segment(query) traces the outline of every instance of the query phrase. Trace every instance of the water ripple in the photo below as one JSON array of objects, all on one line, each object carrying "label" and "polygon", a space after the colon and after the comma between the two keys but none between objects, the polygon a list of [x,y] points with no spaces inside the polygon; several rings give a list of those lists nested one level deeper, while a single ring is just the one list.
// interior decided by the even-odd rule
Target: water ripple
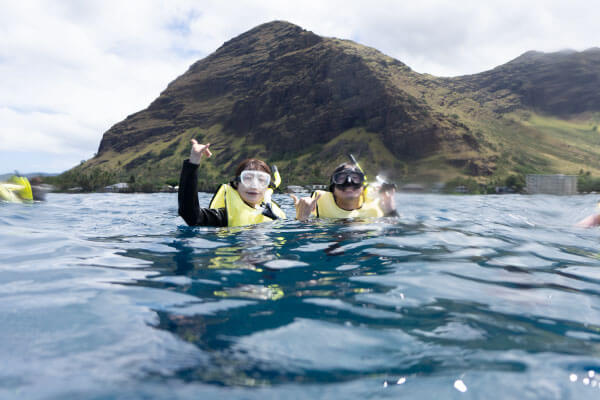
[{"label": "water ripple", "polygon": [[[504,398],[586,398],[600,392],[592,370],[600,371],[600,275],[599,230],[574,228],[573,223],[594,211],[594,197],[397,195],[401,219],[299,222],[292,220],[244,228],[188,228],[176,214],[176,195],[50,194],[47,202],[24,206],[0,204],[0,323],[0,355],[5,362],[0,369],[0,398],[19,392],[21,398],[197,398],[199,391],[209,397],[279,398],[454,397],[462,394],[484,399],[492,393]],[[293,214],[292,200],[284,196],[275,196],[289,216]],[[210,194],[200,194],[201,203],[208,203]]]}]

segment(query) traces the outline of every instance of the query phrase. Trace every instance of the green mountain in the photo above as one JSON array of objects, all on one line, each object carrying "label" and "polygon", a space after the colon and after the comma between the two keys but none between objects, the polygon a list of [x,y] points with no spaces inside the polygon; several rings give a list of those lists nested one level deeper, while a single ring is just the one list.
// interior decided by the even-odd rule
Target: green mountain
[{"label": "green mountain", "polygon": [[101,168],[114,174],[114,180],[176,181],[183,159],[188,157],[191,137],[210,144],[214,154],[204,165],[201,174],[201,186],[208,188],[230,178],[235,166],[246,157],[258,157],[279,165],[285,184],[325,182],[334,166],[345,160],[348,152],[354,153],[368,173],[383,172],[400,181],[444,181],[463,175],[482,182],[503,178],[514,172],[577,173],[582,169],[600,174],[600,138],[596,129],[600,119],[600,50],[546,54],[529,52],[506,64],[480,74],[451,78],[440,78],[412,71],[408,66],[374,49],[346,40],[321,37],[287,22],[276,21],[261,25],[225,43],[211,55],[193,64],[188,71],[173,81],[148,108],[129,116],[104,133],[97,155],[68,173],[76,174]]}]

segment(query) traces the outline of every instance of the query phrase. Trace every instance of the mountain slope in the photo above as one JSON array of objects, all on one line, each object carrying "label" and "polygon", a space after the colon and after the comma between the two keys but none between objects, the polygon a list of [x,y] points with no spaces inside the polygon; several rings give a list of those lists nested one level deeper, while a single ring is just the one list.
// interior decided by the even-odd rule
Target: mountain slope
[{"label": "mountain slope", "polygon": [[[260,157],[279,166],[288,182],[323,182],[335,165],[346,160],[347,151],[356,154],[370,173],[383,170],[397,179],[446,180],[455,176],[469,175],[481,180],[498,178],[513,172],[575,172],[583,166],[594,171],[599,170],[596,134],[592,130],[598,107],[598,50],[592,50],[574,55],[527,53],[507,64],[481,74],[454,78],[439,78],[414,72],[406,65],[375,50],[350,41],[320,37],[288,22],[277,21],[261,25],[227,42],[212,54],[192,65],[187,72],[172,82],[149,107],[116,124],[103,135],[97,156],[77,168],[84,170],[98,166],[116,172],[119,178],[176,179],[182,161],[189,153],[189,138],[211,143],[215,155],[204,165],[201,184],[213,186],[226,179],[239,161],[250,156]],[[567,122],[566,116],[579,119]],[[537,154],[546,145],[547,151]]]},{"label": "mountain slope", "polygon": [[531,109],[537,112],[558,116],[565,116],[592,111],[600,111],[600,48],[593,48],[583,52],[565,51],[549,54],[532,51],[526,53],[511,61],[492,70],[478,74],[456,78],[456,81],[493,93],[505,90],[515,94],[519,99],[520,106]]}]

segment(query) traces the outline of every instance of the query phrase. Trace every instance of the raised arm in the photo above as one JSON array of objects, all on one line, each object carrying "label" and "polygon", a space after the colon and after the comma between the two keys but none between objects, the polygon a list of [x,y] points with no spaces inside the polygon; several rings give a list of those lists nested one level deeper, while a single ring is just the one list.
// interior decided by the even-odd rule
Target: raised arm
[{"label": "raised arm", "polygon": [[228,222],[227,213],[225,208],[217,209],[203,208],[199,208],[197,183],[198,179],[198,166],[203,156],[210,157],[212,154],[209,149],[210,144],[204,145],[198,143],[195,139],[191,139],[192,147],[189,160],[185,160],[181,171],[179,184],[178,201],[179,207],[178,212],[188,225],[193,226],[227,226]]},{"label": "raised arm", "polygon": [[210,157],[212,154],[209,149],[210,143],[206,144],[199,144],[195,139],[191,139],[192,146],[190,154],[190,160],[189,158],[190,163],[198,165],[200,162],[203,156]]},{"label": "raised arm", "polygon": [[395,200],[395,189],[392,188],[381,192],[380,195],[380,206],[385,216],[398,216],[396,209]]}]

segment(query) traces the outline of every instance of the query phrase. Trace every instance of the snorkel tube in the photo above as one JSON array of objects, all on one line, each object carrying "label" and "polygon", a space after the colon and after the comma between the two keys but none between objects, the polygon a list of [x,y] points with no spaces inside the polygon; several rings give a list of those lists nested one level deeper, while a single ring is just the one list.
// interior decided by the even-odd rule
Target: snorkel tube
[{"label": "snorkel tube", "polygon": [[273,180],[266,191],[264,197],[264,202],[267,203],[271,203],[272,194],[273,194],[275,189],[278,188],[281,182],[281,178],[278,169],[276,165],[272,165],[271,168],[272,170]]},{"label": "snorkel tube", "polygon": [[348,156],[353,164],[358,168],[363,175],[365,179],[363,185],[365,185],[366,187],[367,177],[364,171],[352,153],[348,153]]},{"label": "snorkel tube", "polygon": [[272,211],[271,202],[272,204],[272,196],[276,188],[278,188],[281,182],[281,178],[278,169],[276,165],[271,166],[273,177],[273,182],[269,186],[265,193],[263,201],[264,201],[264,209],[262,214],[272,219],[276,219],[280,218]]},{"label": "snorkel tube", "polygon": [[272,169],[274,178],[273,185],[275,189],[278,188],[281,182],[281,179],[280,174],[276,165],[272,165]]},{"label": "snorkel tube", "polygon": [[[391,182],[386,181],[385,179],[378,175],[376,177],[377,182],[380,186],[379,191],[382,192],[392,189],[397,189],[396,184]],[[364,171],[359,164],[355,157],[350,153],[347,154],[353,164],[362,172],[365,178],[364,187],[365,185],[365,191],[368,184],[367,181],[367,177]]]},{"label": "snorkel tube", "polygon": [[367,201],[366,200],[369,196],[369,188],[367,180],[367,177],[362,168],[352,153],[347,154],[350,160],[358,169],[363,175],[364,177],[363,186],[362,197],[363,201]]}]

